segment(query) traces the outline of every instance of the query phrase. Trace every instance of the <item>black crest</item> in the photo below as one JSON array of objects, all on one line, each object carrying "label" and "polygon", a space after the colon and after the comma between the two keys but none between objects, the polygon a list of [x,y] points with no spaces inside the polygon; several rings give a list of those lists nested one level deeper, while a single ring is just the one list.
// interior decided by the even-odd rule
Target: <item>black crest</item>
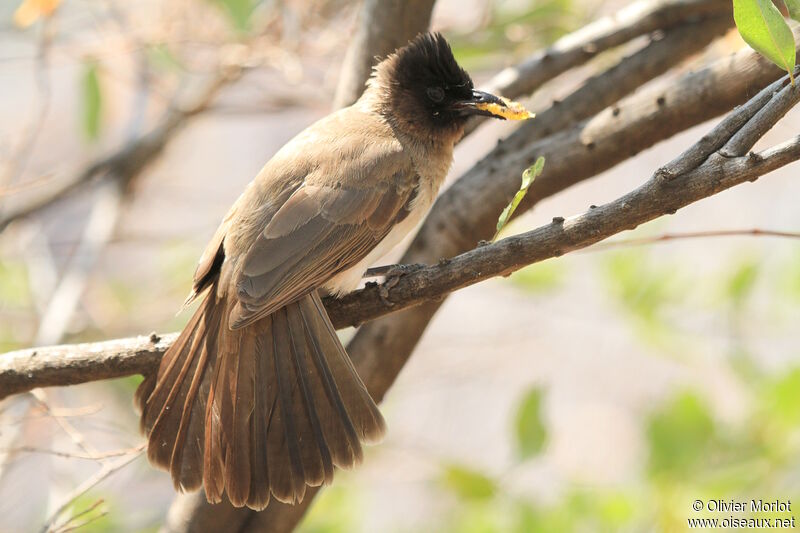
[{"label": "black crest", "polygon": [[458,130],[465,122],[464,114],[454,111],[454,103],[471,98],[473,83],[468,73],[459,66],[446,39],[439,32],[420,34],[407,45],[397,50],[377,66],[374,81],[381,90],[385,111],[395,120],[415,129],[417,133],[435,133],[444,130]]},{"label": "black crest", "polygon": [[450,45],[439,32],[420,34],[406,46],[398,50],[394,69],[395,77],[394,81],[404,88],[412,89],[422,85],[427,87],[439,84],[451,89],[462,88],[468,92],[472,89],[473,83],[468,73],[458,65],[453,55]]}]

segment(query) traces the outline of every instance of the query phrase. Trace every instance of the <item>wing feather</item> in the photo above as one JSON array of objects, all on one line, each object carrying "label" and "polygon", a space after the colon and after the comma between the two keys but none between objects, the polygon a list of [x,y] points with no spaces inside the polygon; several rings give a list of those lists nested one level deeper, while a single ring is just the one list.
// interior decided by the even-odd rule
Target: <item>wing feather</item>
[{"label": "wing feather", "polygon": [[418,179],[412,171],[404,170],[395,174],[383,186],[368,188],[349,188],[310,184],[300,186],[271,219],[244,257],[236,281],[236,290],[239,302],[232,311],[230,322],[233,328],[242,327],[272,312],[321,286],[334,275],[357,264],[386,236],[395,224],[406,216]]}]

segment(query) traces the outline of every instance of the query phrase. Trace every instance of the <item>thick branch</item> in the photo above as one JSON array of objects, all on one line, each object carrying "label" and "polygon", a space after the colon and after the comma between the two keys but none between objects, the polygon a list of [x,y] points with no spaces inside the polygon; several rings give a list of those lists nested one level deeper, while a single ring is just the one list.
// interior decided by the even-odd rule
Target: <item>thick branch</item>
[{"label": "thick branch", "polygon": [[[501,94],[510,98],[516,98],[531,94],[545,83],[565,72],[583,64],[603,52],[628,42],[636,38],[659,30],[663,31],[684,26],[687,22],[704,20],[710,18],[722,18],[726,20],[725,27],[732,25],[731,3],[723,0],[644,0],[631,4],[613,15],[607,16],[563,37],[548,48],[538,52],[518,65],[506,68],[491,79],[484,87],[487,91]],[[706,43],[708,38],[717,36],[715,29],[710,29],[710,34],[696,32],[690,37]],[[471,132],[485,118],[477,117],[467,126],[467,132]],[[693,47],[692,43],[678,43],[676,53],[681,58],[680,48]],[[697,43],[695,50],[702,49],[706,44]]]},{"label": "thick branch", "polygon": [[636,2],[613,14],[600,19],[562,38],[548,48],[538,53],[519,65],[505,69],[489,83],[488,88],[502,90],[504,94],[513,97],[531,93],[545,82],[569,70],[602,52],[625,43],[637,37],[659,30],[665,30],[693,19],[697,20],[712,16],[729,15],[731,11],[731,3],[719,0],[660,0]]},{"label": "thick branch", "polygon": [[428,28],[435,0],[364,0],[359,16],[355,33],[350,43],[343,63],[341,75],[334,100],[334,108],[346,107],[356,101],[363,91],[377,58],[383,57],[405,44],[419,33]]}]

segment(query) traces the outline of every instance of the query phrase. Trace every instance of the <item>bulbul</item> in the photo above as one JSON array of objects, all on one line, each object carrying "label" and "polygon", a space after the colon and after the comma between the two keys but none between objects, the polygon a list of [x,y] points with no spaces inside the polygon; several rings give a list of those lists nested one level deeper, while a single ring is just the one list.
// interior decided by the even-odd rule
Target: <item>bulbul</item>
[{"label": "bulbul", "polygon": [[380,440],[386,425],[340,342],[322,304],[320,294],[341,294],[356,289],[365,271],[418,224],[429,209],[452,163],[454,146],[471,114],[504,117],[514,107],[506,100],[475,90],[470,76],[457,64],[446,40],[439,34],[422,34],[378,64],[362,97],[353,105],[323,118],[290,141],[267,163],[228,212],[199,260],[188,302],[203,296],[202,303],[162,360],[158,372],[145,378],[135,394],[151,463],[169,471],[177,490],[191,491],[203,486],[209,502],[219,502],[225,493],[232,504],[262,510],[272,498],[291,503],[302,501],[307,487],[331,483],[335,467],[348,468],[362,460],[362,444]]}]

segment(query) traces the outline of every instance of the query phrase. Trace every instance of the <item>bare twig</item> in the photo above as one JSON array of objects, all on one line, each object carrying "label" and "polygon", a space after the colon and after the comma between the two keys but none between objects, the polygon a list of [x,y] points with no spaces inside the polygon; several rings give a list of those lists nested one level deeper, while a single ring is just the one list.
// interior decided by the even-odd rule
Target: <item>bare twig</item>
[{"label": "bare twig", "polygon": [[5,449],[0,449],[0,453],[14,454],[23,453],[31,453],[48,455],[65,458],[97,461],[101,461],[105,459],[127,455],[134,451],[130,449],[118,450],[114,450],[107,452],[95,453],[91,454],[70,452],[32,446],[19,446]]},{"label": "bare twig", "polygon": [[773,230],[767,230],[756,228],[749,229],[711,230],[706,231],[671,233],[667,233],[648,237],[626,239],[622,239],[599,243],[587,251],[600,251],[612,248],[647,245],[679,240],[688,240],[721,237],[736,237],[741,236],[786,238],[795,239],[800,239],[800,232],[793,232]]},{"label": "bare twig", "polygon": [[93,516],[81,522],[77,522],[78,519],[92,512],[105,502],[102,498],[99,499],[87,508],[79,513],[70,517],[69,520],[57,528],[52,530],[55,533],[66,533],[81,528],[98,519],[106,515],[108,511],[104,510]]},{"label": "bare twig", "polygon": [[87,479],[66,496],[63,502],[50,516],[45,523],[42,529],[42,533],[47,533],[60,527],[56,523],[59,518],[69,507],[73,502],[111,475],[117,471],[123,468],[140,456],[145,447],[144,443],[133,452],[113,462],[105,463],[103,467],[94,475]]},{"label": "bare twig", "polygon": [[45,391],[41,389],[35,389],[31,391],[31,395],[37,402],[40,408],[50,415],[54,419],[56,423],[70,438],[76,446],[83,450],[86,455],[95,455],[99,453],[90,443],[88,443],[82,433],[75,428],[70,421],[62,417],[54,415],[54,411],[49,402]]},{"label": "bare twig", "polygon": [[[161,337],[139,337],[132,339],[115,340],[102,343],[91,343],[31,349],[4,354],[0,359],[0,399],[12,394],[25,391],[37,387],[80,383],[84,376],[94,375],[99,379],[108,379],[130,375],[148,373],[158,364],[161,355],[176,338],[174,334]],[[53,361],[59,361],[59,365],[52,365]],[[37,377],[37,384],[32,382]]]}]

